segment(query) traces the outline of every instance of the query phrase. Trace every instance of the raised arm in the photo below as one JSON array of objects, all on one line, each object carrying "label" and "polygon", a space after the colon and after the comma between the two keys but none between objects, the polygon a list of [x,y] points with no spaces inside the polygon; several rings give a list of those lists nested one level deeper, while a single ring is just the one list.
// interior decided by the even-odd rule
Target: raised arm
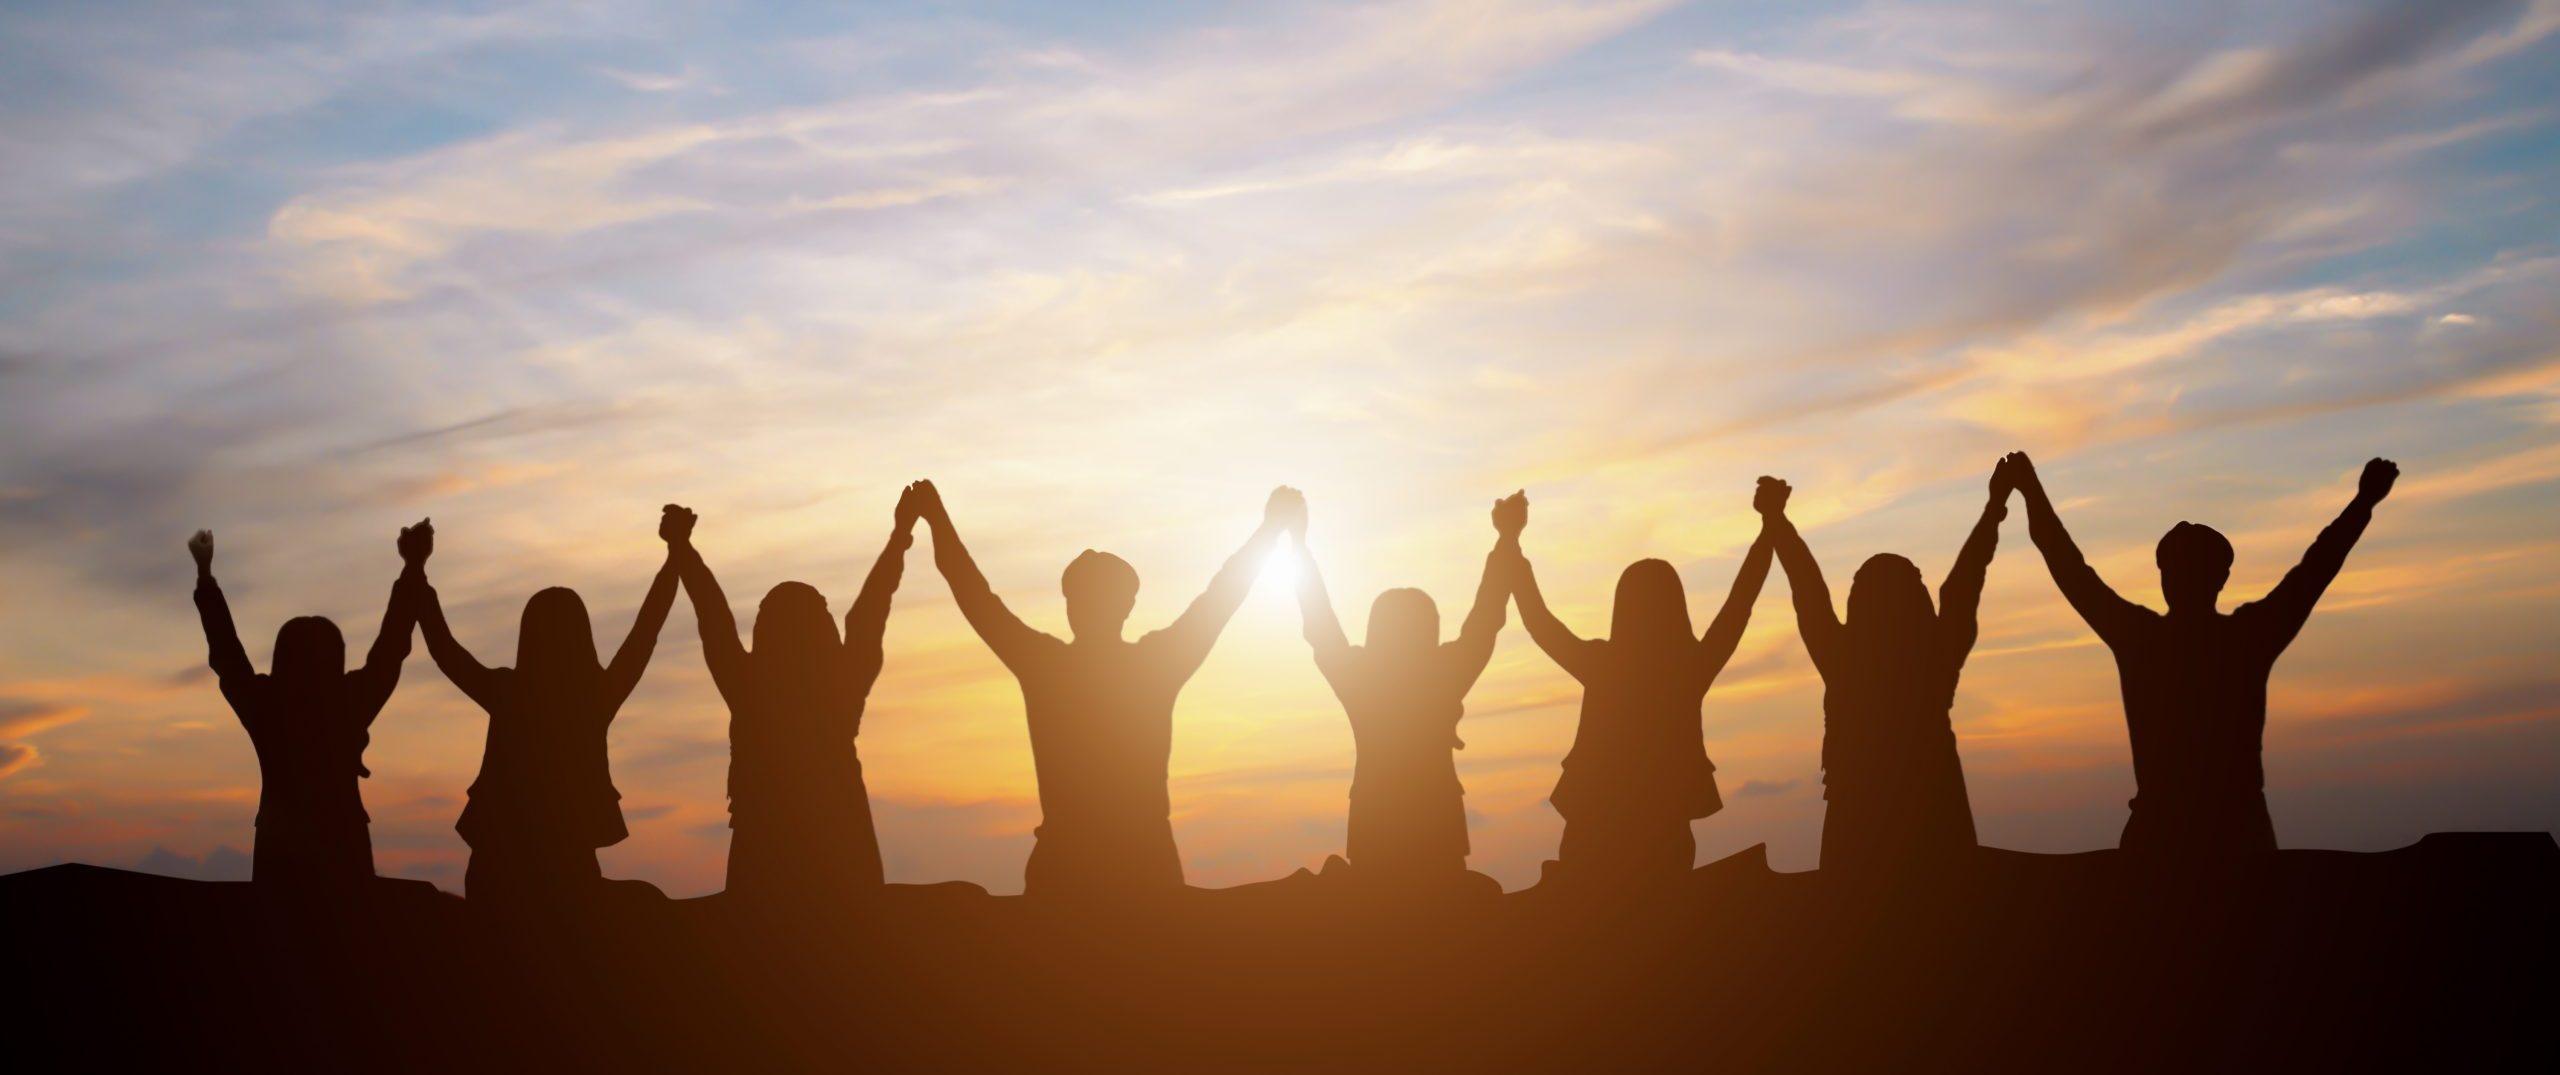
[{"label": "raised arm", "polygon": [[914,484],[920,516],[931,526],[936,566],[945,579],[964,618],[1001,661],[1013,668],[1044,635],[1018,619],[993,591],[956,533],[944,504],[930,480]]},{"label": "raised arm", "polygon": [[2345,560],[2371,520],[2372,511],[2390,492],[2398,476],[2398,466],[2389,460],[2377,458],[2367,463],[2360,477],[2358,492],[2338,517],[2323,529],[2301,560],[2265,597],[2252,605],[2256,615],[2264,617],[2267,643],[2279,650],[2297,635],[2328,585],[2343,568]]},{"label": "raised arm", "polygon": [[1498,538],[1485,560],[1474,601],[1455,641],[1449,644],[1450,670],[1460,691],[1471,687],[1489,662],[1501,629],[1505,624],[1517,564],[1521,561],[1519,537],[1527,522],[1527,503],[1524,490],[1494,502],[1491,517]]},{"label": "raised arm", "polygon": [[1828,675],[1842,628],[1820,568],[1804,539],[1784,512],[1792,488],[1786,482],[1763,477],[1753,503],[1763,515],[1764,527],[1775,556],[1786,572],[1801,639],[1818,671]]},{"label": "raised arm", "polygon": [[679,582],[680,560],[699,558],[679,555],[678,545],[688,546],[694,515],[690,511],[671,505],[662,511],[659,534],[669,549],[647,592],[631,628],[606,670],[606,697],[613,712],[633,693],[652,655],[658,637],[669,614]]},{"label": "raised arm", "polygon": [[705,662],[717,690],[727,699],[742,681],[746,656],[732,610],[719,583],[690,539],[697,517],[691,510],[670,504],[663,511],[661,529],[662,537],[673,531],[669,551],[679,579],[695,611]]},{"label": "raised arm", "polygon": [[[1538,646],[1568,674],[1580,679],[1589,674],[1599,643],[1579,637],[1549,610],[1535,578],[1532,564],[1520,549],[1515,535],[1510,569],[1513,599],[1521,614],[1524,627]],[[1524,493],[1514,493],[1518,501],[1525,528],[1526,502]]]},{"label": "raised arm", "polygon": [[401,529],[396,543],[404,565],[387,601],[383,622],[364,665],[350,676],[351,702],[359,720],[368,725],[375,719],[397,686],[405,660],[411,651],[411,639],[417,615],[418,591],[424,587],[424,564],[432,550],[432,521],[422,519],[417,525]]},{"label": "raised arm", "polygon": [[1303,635],[1311,647],[1319,671],[1331,682],[1349,654],[1350,646],[1333,607],[1316,563],[1301,531],[1298,535],[1294,552],[1298,560],[1298,599],[1301,613]]},{"label": "raised arm", "polygon": [[1274,490],[1268,499],[1262,524],[1224,564],[1208,585],[1173,623],[1156,633],[1186,675],[1203,661],[1228,622],[1246,597],[1270,549],[1283,531],[1303,527],[1305,504],[1297,490],[1285,486]]},{"label": "raised arm", "polygon": [[2102,639],[2112,642],[2118,630],[2139,615],[2141,607],[2119,596],[2090,568],[2056,514],[2029,457],[2021,451],[2007,456],[2015,488],[2023,495],[2028,514],[2030,536],[2046,562],[2052,578],[2070,604]]},{"label": "raised arm", "polygon": [[188,548],[196,567],[194,597],[208,648],[208,661],[226,695],[244,687],[254,679],[256,673],[240,641],[226,600],[211,570],[215,542],[211,530],[199,530],[189,539]]},{"label": "raised arm", "polygon": [[1701,664],[1710,680],[1719,673],[1737,649],[1770,569],[1773,541],[1768,520],[1764,515],[1761,530],[1750,547],[1731,587],[1726,601],[1701,637],[1699,649]]},{"label": "raised arm", "polygon": [[1960,662],[1970,652],[1978,635],[1977,613],[1989,563],[1996,551],[2001,523],[2006,519],[2008,498],[2016,484],[2015,465],[2005,458],[1995,465],[1986,503],[1940,588],[1938,617],[1942,643],[1950,655]]},{"label": "raised arm", "polygon": [[497,675],[482,664],[452,636],[441,608],[439,595],[422,573],[413,590],[418,627],[432,660],[453,685],[482,708],[489,709],[497,703]]},{"label": "raised arm", "polygon": [[875,667],[881,658],[883,640],[893,598],[902,579],[905,556],[913,542],[912,531],[919,514],[919,496],[915,483],[903,489],[893,513],[893,530],[845,618],[845,643],[849,650],[858,651]]}]

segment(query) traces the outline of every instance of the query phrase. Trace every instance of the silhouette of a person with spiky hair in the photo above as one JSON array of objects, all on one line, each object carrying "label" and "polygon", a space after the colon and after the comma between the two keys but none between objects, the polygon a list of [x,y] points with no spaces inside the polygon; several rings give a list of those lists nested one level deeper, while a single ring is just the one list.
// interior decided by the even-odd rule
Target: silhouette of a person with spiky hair
[{"label": "silhouette of a person with spiky hair", "polygon": [[1025,894],[1079,897],[1170,893],[1182,889],[1184,873],[1169,821],[1168,768],[1175,701],[1243,600],[1274,541],[1303,518],[1304,504],[1297,491],[1282,487],[1270,496],[1261,526],[1174,623],[1131,642],[1122,636],[1140,584],[1134,569],[1114,555],[1085,549],[1065,570],[1061,581],[1072,638],[1064,641],[1026,625],[997,597],[963,545],[933,484],[920,482],[920,514],[932,527],[936,562],[967,622],[1021,683],[1043,817],[1025,871]]},{"label": "silhouette of a person with spiky hair", "polygon": [[2355,497],[2318,536],[2302,558],[2267,595],[2224,614],[2216,608],[2234,558],[2230,541],[2209,527],[2182,520],[2162,537],[2155,552],[2168,612],[2157,612],[2121,597],[2090,568],[2061,522],[2025,452],[2008,458],[2029,512],[2029,531],[2062,594],[2113,653],[2117,661],[2137,787],[2120,843],[2124,849],[2195,859],[2225,859],[2273,850],[2276,843],[2264,795],[2262,756],[2267,684],[2274,664],[2303,626],[2396,480],[2397,466],[2378,457],[2365,465]]}]

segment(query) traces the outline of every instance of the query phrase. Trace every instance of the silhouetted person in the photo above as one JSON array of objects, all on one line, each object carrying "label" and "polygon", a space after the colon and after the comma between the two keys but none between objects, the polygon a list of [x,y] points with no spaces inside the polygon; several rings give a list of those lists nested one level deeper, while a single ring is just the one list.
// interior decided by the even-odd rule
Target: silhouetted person
[{"label": "silhouetted person", "polygon": [[1754,505],[1768,521],[1777,559],[1787,573],[1801,638],[1825,685],[1822,763],[1827,804],[1821,841],[1821,865],[1825,870],[1908,872],[1950,859],[1977,843],[1950,713],[1960,672],[1976,639],[1978,604],[2013,480],[2009,462],[1995,466],[1987,502],[1943,584],[1935,610],[1918,567],[1899,555],[1877,554],[1862,564],[1853,579],[1846,622],[1837,617],[1819,566],[1784,511],[1790,490],[1786,483],[1763,477]]},{"label": "silhouetted person", "polygon": [[1722,809],[1704,744],[1701,711],[1706,693],[1737,647],[1770,567],[1772,539],[1765,525],[1744,558],[1725,603],[1703,635],[1694,637],[1682,582],[1672,564],[1651,558],[1629,565],[1617,583],[1610,637],[1586,641],[1550,613],[1525,554],[1515,564],[1514,596],[1529,634],[1542,650],[1585,688],[1579,724],[1550,803],[1566,821],[1558,857],[1558,874],[1572,884],[1614,887],[1654,882],[1684,874],[1693,864],[1696,846],[1689,822]]},{"label": "silhouetted person", "polygon": [[609,769],[606,732],[640,679],[679,585],[673,546],[682,529],[672,510],[660,522],[660,536],[670,542],[669,560],[658,570],[630,631],[609,666],[599,661],[586,606],[574,591],[558,586],[539,591],[528,600],[521,618],[516,665],[487,668],[452,637],[433,587],[421,586],[420,626],[431,656],[450,681],[490,716],[483,758],[456,829],[471,849],[464,882],[468,897],[517,904],[559,904],[602,885],[596,851],[628,837]]},{"label": "silhouetted person", "polygon": [[405,566],[394,586],[380,630],[361,669],[346,671],[344,638],[332,620],[312,615],[290,619],[279,629],[268,674],[256,673],[239,639],[227,602],[211,571],[215,543],[211,531],[197,531],[188,545],[198,571],[194,595],[221,693],[252,740],[262,779],[251,875],[258,884],[310,888],[362,883],[376,875],[358,779],[371,775],[362,762],[372,724],[394,690],[410,648],[424,558],[431,545],[432,527],[424,521],[401,531],[398,547]]},{"label": "silhouetted person", "polygon": [[1303,519],[1304,505],[1296,491],[1283,486],[1270,496],[1261,526],[1176,621],[1131,643],[1122,636],[1140,584],[1134,569],[1116,556],[1087,549],[1066,567],[1061,582],[1072,639],[1066,642],[1027,626],[994,594],[958,537],[932,483],[919,482],[919,511],[932,528],[936,561],[967,621],[1019,681],[1024,697],[1043,817],[1025,871],[1025,893],[1077,896],[1176,891],[1183,886],[1182,864],[1171,832],[1167,783],[1173,711],[1179,691],[1200,665],[1242,601],[1277,536]]},{"label": "silhouetted person", "polygon": [[2374,458],[2363,469],[2357,493],[2345,510],[2321,532],[2300,562],[2263,598],[2223,614],[2216,607],[2234,558],[2229,541],[2211,528],[2182,520],[2161,539],[2155,552],[2168,613],[2158,613],[2120,597],[2090,568],[2063,527],[2025,453],[2008,457],[2028,509],[2030,532],[2062,594],[2116,656],[2138,789],[2120,843],[2124,849],[2199,859],[2228,858],[2272,850],[2276,844],[2263,792],[2262,748],[2267,682],[2274,663],[2305,622],[2399,474],[2393,462]]},{"label": "silhouetted person", "polygon": [[897,503],[893,532],[845,618],[840,639],[823,594],[803,582],[781,582],[764,596],[753,625],[753,650],[742,647],[730,607],[714,576],[689,541],[695,516],[684,508],[669,506],[675,562],[696,612],[706,665],[730,712],[731,759],[728,782],[732,833],[726,886],[730,895],[754,899],[841,903],[873,893],[883,884],[882,862],[856,744],[867,695],[881,671],[883,633],[912,536],[917,496],[911,485]]},{"label": "silhouetted person", "polygon": [[1519,532],[1526,522],[1526,496],[1516,494],[1495,504],[1492,519],[1499,538],[1485,562],[1476,598],[1456,640],[1442,643],[1438,609],[1428,594],[1409,587],[1385,591],[1373,602],[1364,646],[1351,646],[1333,610],[1303,532],[1298,535],[1299,593],[1304,629],[1318,668],[1344,707],[1352,727],[1356,750],[1345,858],[1357,876],[1405,881],[1444,881],[1462,878],[1470,845],[1454,751],[1465,746],[1456,733],[1466,695],[1486,667],[1505,619]]}]

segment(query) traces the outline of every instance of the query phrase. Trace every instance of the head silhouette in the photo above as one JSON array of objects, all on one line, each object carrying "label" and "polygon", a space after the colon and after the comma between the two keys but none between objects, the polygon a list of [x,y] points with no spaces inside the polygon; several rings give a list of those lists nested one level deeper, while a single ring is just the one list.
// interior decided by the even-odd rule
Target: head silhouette
[{"label": "head silhouette", "polygon": [[326,617],[304,616],[289,620],[278,631],[271,666],[271,676],[278,683],[294,689],[323,688],[336,684],[345,671],[345,648],[341,631]]},{"label": "head silhouette", "polygon": [[1373,603],[1367,627],[1366,644],[1371,651],[1386,654],[1416,654],[1428,652],[1438,645],[1440,638],[1439,614],[1435,602],[1426,592],[1412,588],[1396,588],[1381,593]]},{"label": "head silhouette", "polygon": [[1665,647],[1695,640],[1682,582],[1674,566],[1660,559],[1646,559],[1632,564],[1623,571],[1616,587],[1610,640],[1652,647]]},{"label": "head silhouette", "polygon": [[1063,572],[1061,584],[1071,631],[1077,639],[1118,639],[1133,608],[1140,582],[1133,568],[1115,555],[1087,549],[1071,562]]},{"label": "head silhouette", "polygon": [[2229,576],[2234,557],[2233,547],[2223,535],[2207,526],[2182,520],[2163,536],[2156,549],[2156,561],[2160,571],[2163,593],[2171,611],[2212,611]]},{"label": "head silhouette", "polygon": [[1903,556],[1879,553],[1863,563],[1854,576],[1847,604],[1846,630],[1857,636],[1883,638],[1914,636],[1934,622],[1935,612],[1931,596],[1918,568]]},{"label": "head silhouette", "polygon": [[778,584],[763,597],[753,626],[752,653],[759,666],[781,669],[799,669],[817,666],[842,642],[824,596],[812,586],[797,581]]},{"label": "head silhouette", "polygon": [[601,672],[588,612],[581,598],[572,589],[553,587],[536,592],[527,602],[521,618],[516,668],[519,674],[535,680],[562,680],[595,675]]}]

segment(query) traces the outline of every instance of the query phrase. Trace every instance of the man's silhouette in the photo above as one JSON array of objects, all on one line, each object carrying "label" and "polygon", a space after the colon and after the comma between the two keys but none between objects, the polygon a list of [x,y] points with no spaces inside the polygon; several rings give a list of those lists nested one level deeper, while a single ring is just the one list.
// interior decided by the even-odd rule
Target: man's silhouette
[{"label": "man's silhouette", "polygon": [[1826,805],[1820,852],[1823,870],[1910,872],[1948,861],[1977,842],[1950,713],[1960,673],[1977,636],[1976,612],[2014,478],[2006,459],[1995,467],[1986,504],[1941,587],[1935,609],[1918,567],[1899,555],[1876,554],[1854,575],[1845,622],[1836,615],[1820,566],[1785,513],[1790,487],[1764,477],[1754,503],[1772,527],[1776,558],[1786,571],[1802,640],[1824,683],[1824,735],[1821,753]]},{"label": "man's silhouette", "polygon": [[2007,459],[2028,507],[2030,533],[2064,596],[2116,656],[2138,788],[2120,843],[2124,849],[2210,859],[2273,850],[2275,840],[2263,793],[2262,747],[2267,682],[2274,663],[2303,625],[2398,476],[2397,466],[2381,458],[2368,462],[2349,506],[2321,532],[2301,561],[2265,597],[2224,614],[2215,608],[2233,561],[2233,547],[2220,533],[2182,520],[2160,540],[2155,554],[2169,611],[2161,614],[2120,597],[2088,566],[2056,514],[2027,455],[2015,452]]},{"label": "man's silhouette", "polygon": [[1019,681],[1023,693],[1043,816],[1025,872],[1025,893],[1079,896],[1178,891],[1184,882],[1169,820],[1168,773],[1173,711],[1179,691],[1202,662],[1242,600],[1277,536],[1303,520],[1304,501],[1286,486],[1270,495],[1262,525],[1176,621],[1131,643],[1122,637],[1140,583],[1133,569],[1113,555],[1087,549],[1066,567],[1061,580],[1072,639],[1066,642],[1027,626],[995,595],[956,534],[944,505],[930,481],[915,485],[921,515],[932,527],[936,562],[966,620]]},{"label": "man's silhouette", "polygon": [[1525,554],[1516,559],[1514,593],[1525,627],[1544,652],[1585,687],[1580,721],[1550,803],[1566,821],[1556,866],[1569,884],[1611,888],[1654,883],[1682,875],[1694,865],[1695,844],[1690,822],[1722,809],[1700,724],[1704,697],[1735,650],[1770,567],[1771,537],[1765,519],[1722,608],[1703,635],[1694,635],[1681,579],[1670,563],[1653,558],[1629,565],[1618,580],[1609,638],[1581,639],[1548,610]]},{"label": "man's silhouette", "polygon": [[1452,752],[1465,746],[1456,734],[1465,696],[1486,667],[1505,619],[1518,536],[1527,519],[1524,494],[1495,502],[1492,519],[1499,538],[1483,569],[1475,601],[1455,641],[1441,642],[1438,608],[1424,591],[1409,588],[1384,591],[1372,605],[1365,645],[1351,646],[1335,614],[1302,531],[1298,536],[1300,600],[1304,630],[1318,667],[1344,707],[1353,731],[1356,753],[1345,855],[1355,875],[1404,882],[1443,882],[1464,878],[1469,845],[1463,795]]},{"label": "man's silhouette", "polygon": [[489,721],[483,760],[456,829],[471,849],[465,876],[466,895],[478,900],[552,905],[591,892],[603,884],[595,851],[628,837],[609,767],[606,732],[640,679],[679,585],[673,547],[681,532],[679,517],[671,510],[661,519],[660,534],[671,546],[626,637],[609,666],[599,661],[586,606],[576,592],[559,586],[541,590],[529,599],[522,614],[516,665],[487,668],[452,636],[433,587],[420,583],[419,625],[432,659],[457,689],[486,711]]},{"label": "man's silhouette", "polygon": [[715,578],[690,542],[694,513],[671,504],[672,543],[680,576],[695,608],[707,667],[730,712],[731,759],[728,783],[732,831],[726,889],[731,896],[838,904],[876,892],[884,881],[881,857],[856,742],[867,696],[883,665],[883,634],[916,519],[916,494],[912,485],[898,500],[892,533],[844,620],[841,639],[820,592],[800,581],[778,584],[762,599],[754,624],[752,650],[742,646],[731,609]]},{"label": "man's silhouette", "polygon": [[345,643],[335,623],[321,616],[292,618],[279,630],[268,674],[255,671],[239,638],[224,595],[211,570],[215,542],[211,531],[198,531],[188,543],[197,571],[194,595],[220,691],[251,738],[262,778],[252,865],[253,880],[262,885],[322,887],[360,883],[376,875],[358,779],[371,775],[363,763],[370,727],[396,687],[410,648],[424,558],[431,547],[432,527],[424,520],[401,531],[397,546],[405,566],[393,588],[381,628],[361,669],[345,671]]}]

